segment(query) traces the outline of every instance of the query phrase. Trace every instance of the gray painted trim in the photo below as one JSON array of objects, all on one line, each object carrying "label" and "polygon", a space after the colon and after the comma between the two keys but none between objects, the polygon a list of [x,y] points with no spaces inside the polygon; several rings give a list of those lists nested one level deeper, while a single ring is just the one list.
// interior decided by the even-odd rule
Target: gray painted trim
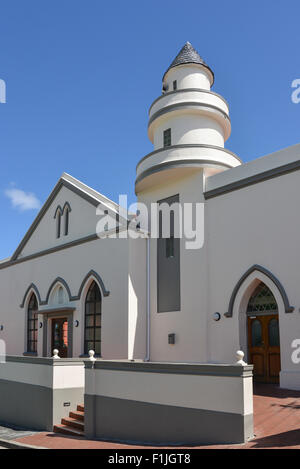
[{"label": "gray painted trim", "polygon": [[209,199],[215,197],[226,194],[230,192],[244,188],[255,184],[287,174],[296,171],[300,169],[300,159],[291,163],[277,167],[249,177],[225,185],[221,187],[204,192],[205,199]]},{"label": "gray painted trim", "polygon": [[24,296],[21,304],[20,305],[21,308],[23,308],[25,304],[27,297],[31,289],[34,292],[38,300],[39,305],[43,304],[42,303],[41,297],[38,289],[34,283],[31,283],[29,287],[28,287]]},{"label": "gray painted trim", "polygon": [[253,373],[253,366],[251,365],[244,366],[226,365],[217,365],[209,364],[205,365],[201,364],[189,364],[167,363],[133,361],[107,361],[99,359],[94,364],[89,361],[85,361],[85,368],[89,369],[118,371],[139,372],[161,373],[166,374],[176,374],[195,375],[216,376],[239,377],[245,378],[252,377]]},{"label": "gray painted trim", "polygon": [[155,113],[153,115],[149,120],[148,126],[148,130],[149,128],[156,119],[167,113],[179,110],[182,108],[187,109],[209,110],[212,111],[219,113],[224,118],[230,122],[230,118],[228,114],[227,114],[221,109],[216,106],[209,104],[203,104],[195,102],[186,102],[184,103],[179,103],[170,105],[165,107],[161,109]]},{"label": "gray painted trim", "polygon": [[[73,358],[73,313],[75,308],[56,308],[49,310],[39,311],[39,313],[44,315],[43,328],[44,326],[43,337],[43,355],[47,358],[49,346],[52,342],[52,330],[50,336],[50,344],[48,344],[48,319],[52,320],[56,318],[65,316],[68,321],[68,359]],[[49,352],[52,353],[51,347]],[[52,322],[50,327],[52,328]]]},{"label": "gray painted trim", "polygon": [[70,289],[66,281],[61,277],[57,277],[52,283],[48,290],[45,301],[44,301],[40,304],[44,305],[48,304],[49,298],[52,291],[55,286],[59,283],[62,285],[63,285],[67,292],[69,299],[69,301],[73,301],[71,299],[72,297]]},{"label": "gray painted trim", "polygon": [[190,148],[203,148],[219,150],[229,154],[234,157],[240,162],[242,163],[242,160],[234,153],[226,148],[213,145],[203,144],[177,144],[179,145],[175,145],[158,149],[144,156],[139,162],[136,167],[136,170],[140,165],[141,163],[150,157],[161,152],[177,149]]},{"label": "gray painted trim", "polygon": [[149,115],[151,112],[151,110],[155,104],[165,97],[170,95],[183,93],[188,92],[199,92],[208,94],[213,95],[221,99],[227,106],[229,109],[229,104],[224,97],[219,94],[215,92],[203,89],[197,88],[187,88],[183,89],[179,89],[162,94],[162,95],[155,99],[149,109]]},{"label": "gray painted trim", "polygon": [[25,246],[29,239],[41,220],[55,198],[57,194],[63,186],[67,188],[96,207],[101,203],[99,200],[93,197],[77,187],[65,180],[65,179],[61,178],[58,182],[54,188],[43,206],[21,242],[11,258],[12,261],[16,260],[19,255]]},{"label": "gray painted trim", "polygon": [[82,291],[86,283],[90,277],[95,277],[95,278],[98,282],[101,288],[102,293],[104,297],[106,297],[110,295],[110,291],[109,291],[106,289],[103,281],[99,274],[93,270],[91,270],[85,277],[81,284],[80,288],[79,289],[78,294],[76,298],[77,300],[81,298]]},{"label": "gray painted trim", "polygon": [[57,215],[58,211],[62,217],[63,214],[63,211],[60,205],[58,205],[55,211],[54,218],[55,220],[57,216]]},{"label": "gray painted trim", "polygon": [[66,312],[68,313],[73,312],[77,308],[73,307],[63,306],[59,307],[58,305],[58,307],[48,308],[50,309],[39,310],[38,313],[39,314],[45,315],[53,313],[58,313],[60,314]]},{"label": "gray painted trim", "polygon": [[228,318],[233,317],[233,310],[235,299],[240,288],[242,284],[248,276],[254,272],[254,271],[258,271],[264,274],[272,280],[279,290],[283,300],[285,308],[285,313],[291,313],[295,311],[295,307],[291,306],[284,288],[280,282],[270,271],[259,265],[255,265],[248,269],[245,273],[240,279],[236,285],[232,293],[229,304],[228,312],[223,315]]},{"label": "gray painted trim", "polygon": [[66,208],[69,210],[70,213],[72,211],[70,203],[67,201],[66,201],[63,208],[63,214]]},{"label": "gray painted trim", "polygon": [[85,420],[86,436],[118,441],[165,445],[169,444],[173,445],[222,444],[244,443],[253,436],[253,415],[246,415],[208,410],[165,405],[161,404],[99,396],[85,394],[84,398],[85,406]]},{"label": "gray painted trim", "polygon": [[[53,431],[53,425],[59,424],[62,418],[67,416],[70,410],[75,410],[77,405],[84,397],[84,388],[74,388],[54,389],[49,387],[0,379],[0,393],[1,397],[0,404],[0,421],[20,426],[28,429]],[[71,402],[70,407],[64,407],[64,402]]]},{"label": "gray painted trim", "polygon": [[36,364],[50,366],[81,366],[84,364],[84,360],[77,358],[65,358],[57,359],[42,357],[17,356],[6,356],[6,362],[19,363]]},{"label": "gray painted trim", "polygon": [[[57,277],[52,283],[49,289],[45,300],[42,301],[37,288],[34,284],[31,284],[26,291],[25,295],[21,304],[20,307],[23,308],[25,304],[28,293],[32,289],[37,293],[40,306],[44,306],[48,304],[49,298],[52,290],[56,283],[61,283],[66,289],[68,293],[70,302],[80,300],[83,288],[86,283],[90,277],[94,277],[98,282],[100,286],[102,293],[104,297],[108,297],[110,295],[110,291],[107,290],[101,277],[95,270],[91,270],[84,278],[81,284],[77,295],[73,296],[72,295],[67,283],[63,278]],[[62,307],[57,306],[53,311],[57,311],[61,308],[65,311],[69,310],[73,310],[76,308],[66,307]],[[39,313],[44,314],[51,311],[44,310],[40,310]]]},{"label": "gray painted trim", "polygon": [[139,183],[145,178],[151,175],[156,173],[167,169],[186,168],[201,168],[204,164],[206,167],[215,166],[219,166],[231,169],[232,167],[231,165],[217,161],[213,160],[209,161],[205,159],[187,159],[179,161],[181,160],[172,161],[153,166],[150,168],[142,172],[137,178],[135,182],[135,187]]},{"label": "gray painted trim", "polygon": [[66,249],[89,242],[101,239],[96,235],[98,234],[93,234],[86,237],[66,243],[34,253],[25,257],[14,260],[10,260],[1,264],[0,265],[0,270],[8,267],[12,266],[40,257],[54,253]]}]

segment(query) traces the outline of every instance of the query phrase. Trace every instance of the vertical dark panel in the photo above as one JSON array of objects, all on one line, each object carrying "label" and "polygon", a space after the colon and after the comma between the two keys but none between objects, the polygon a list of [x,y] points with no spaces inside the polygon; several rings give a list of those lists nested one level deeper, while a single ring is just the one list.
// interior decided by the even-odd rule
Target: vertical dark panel
[{"label": "vertical dark panel", "polygon": [[[180,288],[180,239],[174,236],[177,231],[174,225],[176,219],[171,211],[170,216],[170,239],[162,238],[162,214],[160,210],[159,215],[159,237],[157,240],[157,309],[159,313],[175,311],[179,311],[181,309]],[[176,195],[160,201],[157,203],[160,205],[164,203],[171,205],[175,203],[179,203],[179,195]]]}]

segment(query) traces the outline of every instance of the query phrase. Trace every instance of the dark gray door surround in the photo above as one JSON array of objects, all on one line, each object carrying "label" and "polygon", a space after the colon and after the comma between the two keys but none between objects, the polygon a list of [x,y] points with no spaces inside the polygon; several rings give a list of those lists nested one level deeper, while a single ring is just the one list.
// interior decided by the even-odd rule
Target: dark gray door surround
[{"label": "dark gray door surround", "polygon": [[[48,337],[48,323],[49,319],[51,319],[63,317],[67,317],[68,321],[68,358],[73,358],[73,322],[74,324],[73,317],[73,313],[76,308],[65,307],[67,308],[57,308],[49,310],[40,310],[38,314],[43,314],[43,357],[47,357],[49,348]],[[50,351],[51,357],[53,352],[51,349]],[[51,343],[51,335],[50,337],[50,345]]]}]

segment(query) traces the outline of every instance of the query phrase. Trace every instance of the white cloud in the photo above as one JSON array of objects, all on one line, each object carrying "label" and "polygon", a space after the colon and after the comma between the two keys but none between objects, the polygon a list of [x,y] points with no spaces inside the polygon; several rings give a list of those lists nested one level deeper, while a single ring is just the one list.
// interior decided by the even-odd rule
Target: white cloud
[{"label": "white cloud", "polygon": [[13,207],[19,209],[20,211],[35,210],[40,208],[41,204],[37,197],[32,193],[26,192],[20,189],[14,188],[9,189],[5,190],[5,194],[10,200]]}]

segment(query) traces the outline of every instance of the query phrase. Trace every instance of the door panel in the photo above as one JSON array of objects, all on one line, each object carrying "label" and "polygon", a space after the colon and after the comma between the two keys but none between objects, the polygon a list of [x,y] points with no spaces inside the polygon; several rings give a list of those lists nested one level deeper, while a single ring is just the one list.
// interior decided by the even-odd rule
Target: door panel
[{"label": "door panel", "polygon": [[278,315],[263,315],[265,316],[248,317],[248,333],[249,355],[249,360],[254,366],[254,377],[257,381],[266,382],[266,383],[271,382],[275,383],[279,382],[280,364],[280,349],[279,328]]},{"label": "door panel", "polygon": [[258,377],[264,377],[265,369],[264,359],[265,360],[264,354],[254,353],[252,353],[251,362],[254,366],[254,375]]},{"label": "door panel", "polygon": [[67,318],[60,318],[58,319],[52,319],[52,348],[51,353],[56,348],[59,352],[59,356],[62,358],[68,358],[68,322]]}]

